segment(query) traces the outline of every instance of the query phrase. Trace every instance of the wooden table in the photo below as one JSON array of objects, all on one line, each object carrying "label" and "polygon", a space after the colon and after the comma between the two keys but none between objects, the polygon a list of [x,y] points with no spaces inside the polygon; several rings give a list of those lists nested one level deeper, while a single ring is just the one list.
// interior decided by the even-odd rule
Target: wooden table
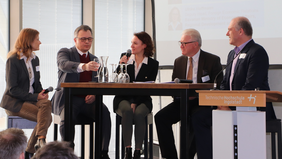
[{"label": "wooden table", "polygon": [[96,107],[95,122],[95,159],[99,158],[101,150],[101,121],[102,119],[100,115],[103,99],[103,95],[137,95],[166,96],[178,96],[181,98],[180,102],[181,106],[180,117],[181,115],[180,142],[180,159],[186,159],[188,154],[187,141],[187,120],[188,116],[187,111],[187,105],[189,105],[189,101],[187,97],[193,95],[195,92],[195,90],[202,89],[211,89],[214,84],[206,83],[193,84],[189,83],[135,83],[129,83],[125,84],[121,83],[105,83],[83,82],[78,83],[62,83],[60,86],[64,88],[65,98],[65,140],[70,142],[70,137],[72,133],[70,128],[72,119],[72,99],[71,101],[73,95],[81,94],[88,95],[96,95],[96,105],[100,105]]}]

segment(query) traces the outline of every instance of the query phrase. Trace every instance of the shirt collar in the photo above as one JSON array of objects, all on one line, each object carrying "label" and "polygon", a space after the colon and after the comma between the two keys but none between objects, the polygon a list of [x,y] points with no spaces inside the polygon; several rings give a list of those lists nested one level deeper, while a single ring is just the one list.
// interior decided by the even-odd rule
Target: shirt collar
[{"label": "shirt collar", "polygon": [[[194,62],[198,61],[199,60],[200,52],[200,48],[199,51],[192,57]],[[190,58],[190,57],[189,56],[189,58]]]},{"label": "shirt collar", "polygon": [[[135,63],[135,55],[133,54],[132,53],[127,63],[128,64],[133,64],[134,61]],[[142,63],[146,64],[147,66],[148,62],[148,57],[146,57],[148,56],[144,57]]]},{"label": "shirt collar", "polygon": [[88,55],[88,51],[85,53],[84,53],[81,51],[76,47],[76,48],[78,52],[81,56],[84,54],[86,54],[86,58]]},{"label": "shirt collar", "polygon": [[[239,51],[240,53],[241,51],[247,44],[248,43],[253,39],[251,39],[247,41],[238,47]],[[235,51],[236,46],[234,49]]]},{"label": "shirt collar", "polygon": [[[26,61],[27,57],[22,53],[20,53],[20,59],[25,59]],[[31,59],[35,59],[36,57],[35,53],[33,51],[30,56]]]}]

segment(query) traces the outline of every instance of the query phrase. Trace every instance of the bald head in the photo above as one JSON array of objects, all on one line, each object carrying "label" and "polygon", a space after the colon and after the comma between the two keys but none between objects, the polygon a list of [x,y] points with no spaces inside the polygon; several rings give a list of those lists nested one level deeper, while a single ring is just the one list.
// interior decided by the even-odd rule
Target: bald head
[{"label": "bald head", "polygon": [[253,32],[251,24],[248,18],[244,17],[237,17],[232,20],[234,20],[236,25],[235,26],[237,30],[238,30],[242,28],[244,32],[245,35],[251,37],[252,37]]}]

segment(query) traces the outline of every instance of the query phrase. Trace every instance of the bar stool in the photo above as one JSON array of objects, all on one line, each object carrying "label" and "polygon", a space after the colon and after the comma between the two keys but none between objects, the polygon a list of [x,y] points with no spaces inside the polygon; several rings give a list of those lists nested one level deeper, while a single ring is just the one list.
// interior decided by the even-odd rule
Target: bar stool
[{"label": "bar stool", "polygon": [[[90,148],[89,152],[90,154],[90,158],[92,159],[94,155],[94,149],[93,145],[94,133],[93,127],[94,129],[93,123],[93,119],[88,118],[83,116],[78,116],[77,119],[77,123],[76,121],[75,125],[81,125],[81,159],[84,159],[85,157],[85,125],[90,125],[90,143],[89,148]],[[54,141],[57,141],[58,128],[58,124],[59,126],[61,120],[59,115],[54,115],[54,120],[53,118],[54,124]]]},{"label": "bar stool", "polygon": [[27,129],[34,129],[34,127],[35,127],[37,123],[36,122],[25,119],[18,116],[8,116],[8,128],[14,127],[12,128]]},{"label": "bar stool", "polygon": [[[147,121],[145,121],[148,126],[147,126],[145,131],[146,131],[144,139],[144,159],[148,159],[148,129],[149,126],[149,159],[153,159],[153,117],[152,113],[151,113],[146,116],[148,117],[144,119]],[[116,155],[116,159],[120,159],[120,126],[122,117],[118,115],[116,115]],[[122,159],[124,158],[125,150],[124,142],[122,137],[122,148],[121,146]],[[122,135],[122,132],[121,133]]]},{"label": "bar stool", "polygon": [[272,159],[276,159],[276,132],[277,134],[278,150],[278,159],[282,159],[282,143],[281,134],[282,136],[281,131],[281,119],[276,119],[272,120],[266,121],[266,132],[270,132],[271,134],[272,155]]}]

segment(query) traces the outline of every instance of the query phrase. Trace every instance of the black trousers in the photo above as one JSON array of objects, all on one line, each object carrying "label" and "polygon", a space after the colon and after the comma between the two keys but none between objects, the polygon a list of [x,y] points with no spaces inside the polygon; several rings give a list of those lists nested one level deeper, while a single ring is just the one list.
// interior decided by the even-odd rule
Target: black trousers
[{"label": "black trousers", "polygon": [[[78,116],[84,116],[93,120],[94,123],[95,119],[95,102],[94,102],[91,104],[87,104],[85,103],[85,99],[80,97],[74,96],[73,99],[73,106],[72,117],[73,123],[76,123],[77,120],[76,120]],[[110,140],[111,132],[111,124],[110,113],[107,107],[103,104],[102,111],[102,150],[108,150]],[[64,140],[64,115],[62,115],[64,111],[64,108],[62,112],[60,115],[61,119],[60,128],[60,133],[63,140]],[[75,132],[75,125],[72,125],[71,128],[73,132]],[[71,139],[72,143],[70,144],[73,144],[74,136],[75,133],[73,133],[73,136],[71,136]]]},{"label": "black trousers", "polygon": [[[197,152],[198,159],[212,159],[212,133],[211,129],[212,121],[212,107],[199,107],[197,98],[193,100],[190,100],[190,104],[188,109],[189,113],[188,130],[188,146],[187,144],[188,150],[188,158],[193,159],[196,152]],[[172,125],[180,121],[180,102],[176,100],[167,106],[160,110],[155,116],[155,121],[159,143],[160,148],[162,157],[169,159],[178,159],[172,127]]]}]

